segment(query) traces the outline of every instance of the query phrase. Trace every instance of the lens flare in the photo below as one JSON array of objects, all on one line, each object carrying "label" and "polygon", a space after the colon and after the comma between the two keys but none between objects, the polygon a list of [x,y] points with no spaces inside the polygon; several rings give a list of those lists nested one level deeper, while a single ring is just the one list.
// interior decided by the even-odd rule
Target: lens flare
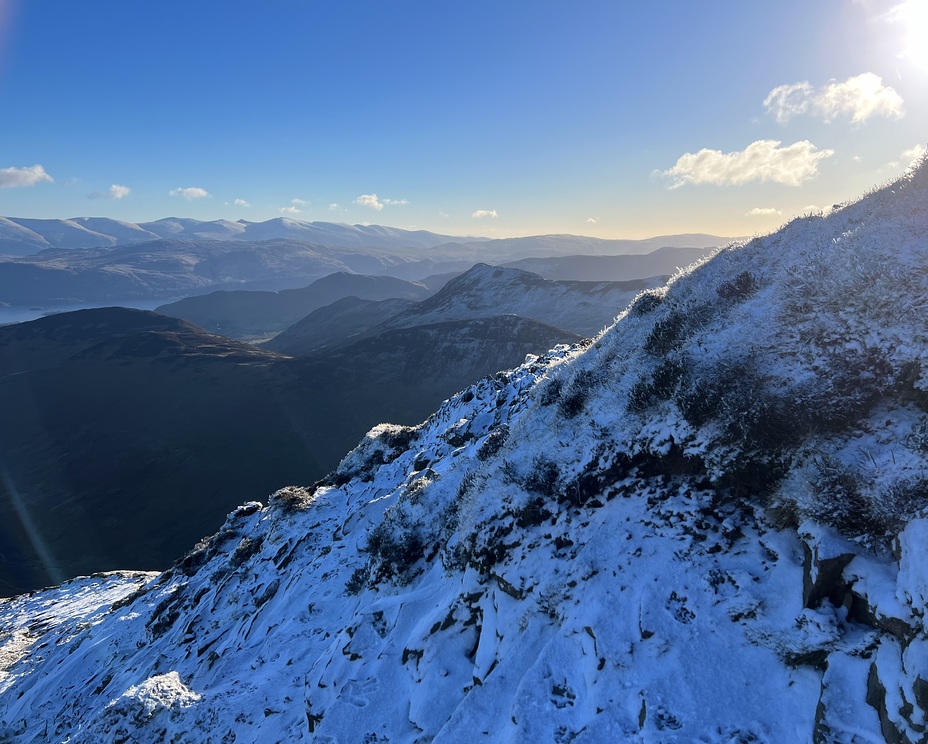
[{"label": "lens flare", "polygon": [[893,9],[892,17],[903,26],[904,44],[901,56],[914,64],[923,70],[928,71],[928,3],[924,0],[905,0]]}]

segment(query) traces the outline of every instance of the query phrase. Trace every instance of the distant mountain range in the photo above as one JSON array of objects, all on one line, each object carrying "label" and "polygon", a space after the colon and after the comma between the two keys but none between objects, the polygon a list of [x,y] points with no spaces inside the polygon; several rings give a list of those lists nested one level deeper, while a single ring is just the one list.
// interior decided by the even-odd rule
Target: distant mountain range
[{"label": "distant mountain range", "polygon": [[343,248],[428,248],[447,243],[480,243],[485,238],[448,236],[421,230],[410,231],[392,227],[304,221],[286,218],[277,218],[261,222],[217,220],[209,221],[172,217],[144,223],[131,223],[107,218],[35,219],[0,217],[0,254],[29,255],[51,248],[68,250],[134,244],[160,239],[196,241],[205,240],[237,240],[253,242],[272,240],[290,240]]},{"label": "distant mountain range", "polygon": [[[201,221],[174,217],[136,225],[100,217],[59,220],[0,218],[0,306],[28,307],[84,304],[97,305],[180,298],[222,289],[275,290],[300,288],[323,276],[337,272],[385,275],[415,281],[436,275],[462,273],[476,263],[502,264],[530,258],[543,261],[571,256],[637,256],[671,248],[682,253],[661,253],[659,260],[624,266],[603,263],[609,274],[598,274],[595,279],[625,280],[670,273],[730,240],[712,235],[667,236],[638,241],[597,239],[577,236],[556,235],[490,240],[384,227],[277,219],[260,222]],[[576,261],[565,259],[563,276],[556,269],[519,266],[552,278],[577,278]]]}]

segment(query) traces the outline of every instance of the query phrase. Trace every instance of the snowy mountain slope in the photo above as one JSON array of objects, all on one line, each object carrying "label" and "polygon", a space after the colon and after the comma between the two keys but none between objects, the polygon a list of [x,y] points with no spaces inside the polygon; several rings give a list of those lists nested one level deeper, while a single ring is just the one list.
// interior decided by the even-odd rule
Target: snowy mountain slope
[{"label": "snowy mountain slope", "polygon": [[26,255],[38,252],[51,246],[41,235],[6,218],[0,217],[0,254],[15,255]]},{"label": "snowy mountain slope", "polygon": [[[158,233],[147,230],[137,224],[108,218],[76,217],[68,220],[96,233],[107,236],[115,240],[116,245],[143,242],[163,237]],[[65,247],[58,244],[53,244],[57,247]]]},{"label": "snowy mountain slope", "polygon": [[[924,622],[928,590],[925,466],[928,401],[925,342],[928,244],[928,163],[826,218],[798,219],[776,234],[726,249],[663,289],[644,292],[618,322],[587,347],[560,348],[513,371],[485,379],[446,402],[421,427],[376,427],[329,478],[309,489],[288,489],[236,510],[220,531],[139,591],[137,579],[114,576],[76,583],[1,604],[0,724],[12,741],[68,740],[435,741],[830,742],[923,741],[928,723],[928,642]],[[126,595],[108,611],[86,598]]]},{"label": "snowy mountain slope", "polygon": [[138,224],[104,218],[32,219],[10,217],[0,219],[0,249],[13,255],[27,255],[46,248],[71,249],[132,244],[157,238],[177,240],[226,240],[233,239],[254,242],[270,240],[290,240],[351,249],[366,248],[394,249],[431,248],[441,245],[467,242],[479,245],[483,238],[446,236],[422,230],[412,231],[389,227],[303,221],[286,218],[277,218],[261,222],[218,220],[206,221],[189,218],[170,217]]},{"label": "snowy mountain slope", "polygon": [[617,310],[625,307],[641,290],[660,287],[667,277],[657,277],[627,282],[579,282],[546,280],[534,274],[516,269],[477,264],[467,272],[449,281],[437,293],[384,322],[378,329],[384,330],[444,321],[491,316],[505,313],[518,315],[584,335],[593,335],[614,320]]}]

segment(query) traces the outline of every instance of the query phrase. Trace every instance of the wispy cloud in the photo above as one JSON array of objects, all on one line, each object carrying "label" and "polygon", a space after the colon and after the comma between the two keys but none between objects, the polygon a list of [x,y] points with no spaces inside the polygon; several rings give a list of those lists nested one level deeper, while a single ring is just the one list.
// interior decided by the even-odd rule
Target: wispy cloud
[{"label": "wispy cloud", "polygon": [[102,199],[119,200],[128,197],[131,193],[131,188],[118,184],[112,184],[106,192],[93,192],[88,195],[88,199]]},{"label": "wispy cloud", "polygon": [[472,213],[472,218],[476,219],[491,218],[498,218],[497,210],[482,210],[477,210]]},{"label": "wispy cloud", "polygon": [[771,216],[782,215],[782,211],[772,207],[755,207],[747,212],[745,216]]},{"label": "wispy cloud", "polygon": [[310,203],[305,200],[297,198],[290,199],[290,205],[279,209],[278,212],[282,214],[302,214],[302,207]]},{"label": "wispy cloud", "polygon": [[247,200],[240,198],[236,198],[233,202],[234,207],[235,206],[243,207],[247,208],[253,206]]},{"label": "wispy cloud", "polygon": [[841,116],[849,117],[853,123],[863,123],[874,115],[898,119],[904,116],[904,103],[902,97],[892,87],[884,86],[881,77],[873,73],[864,73],[841,82],[833,81],[816,88],[806,81],[775,87],[764,100],[765,109],[780,123],[785,123],[797,116],[804,115],[816,116],[830,122]]},{"label": "wispy cloud", "polygon": [[924,156],[928,150],[925,145],[918,144],[904,151],[901,156],[901,161],[903,164],[910,165]]},{"label": "wispy cloud", "polygon": [[926,151],[926,146],[918,144],[902,152],[897,160],[892,160],[885,165],[883,169],[892,170],[897,170],[901,168],[906,168],[915,164],[915,162],[925,155]]},{"label": "wispy cloud", "polygon": [[191,201],[210,197],[210,195],[205,189],[198,187],[187,187],[185,188],[178,188],[172,189],[168,192],[170,196],[182,198]]},{"label": "wispy cloud", "polygon": [[37,164],[30,167],[18,168],[12,167],[0,169],[0,188],[7,188],[26,187],[35,185],[41,182],[53,182],[53,178],[45,171],[42,165]]},{"label": "wispy cloud", "polygon": [[688,184],[742,185],[753,181],[778,183],[791,186],[798,186],[817,175],[819,162],[833,155],[834,151],[829,149],[819,150],[810,142],[803,140],[781,148],[781,142],[773,140],[757,140],[741,151],[725,153],[718,150],[702,149],[695,153],[686,153],[679,158],[673,167],[665,171],[655,171],[656,175],[671,179],[670,189],[676,189]]},{"label": "wispy cloud", "polygon": [[592,224],[596,224],[596,219],[592,217],[588,217],[586,220],[586,223]]},{"label": "wispy cloud", "polygon": [[386,198],[381,199],[375,192],[370,194],[362,194],[354,200],[355,204],[371,208],[377,211],[381,211],[386,206],[401,206],[409,204],[408,200],[404,199],[397,200]]}]

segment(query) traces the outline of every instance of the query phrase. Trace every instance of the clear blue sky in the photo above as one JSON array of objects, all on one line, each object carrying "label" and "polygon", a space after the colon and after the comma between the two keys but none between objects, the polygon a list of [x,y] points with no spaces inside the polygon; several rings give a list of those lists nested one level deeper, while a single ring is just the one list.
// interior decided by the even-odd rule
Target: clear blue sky
[{"label": "clear blue sky", "polygon": [[928,142],[928,60],[911,38],[928,38],[925,0],[732,0],[627,2],[616,0],[317,2],[313,0],[182,0],[0,0],[0,215],[30,217],[106,216],[139,222],[169,215],[258,220],[289,214],[297,219],[376,223],[462,234],[509,235],[559,232],[624,238],[693,231],[742,236],[774,228],[798,212],[853,197],[903,170],[915,147]]}]

